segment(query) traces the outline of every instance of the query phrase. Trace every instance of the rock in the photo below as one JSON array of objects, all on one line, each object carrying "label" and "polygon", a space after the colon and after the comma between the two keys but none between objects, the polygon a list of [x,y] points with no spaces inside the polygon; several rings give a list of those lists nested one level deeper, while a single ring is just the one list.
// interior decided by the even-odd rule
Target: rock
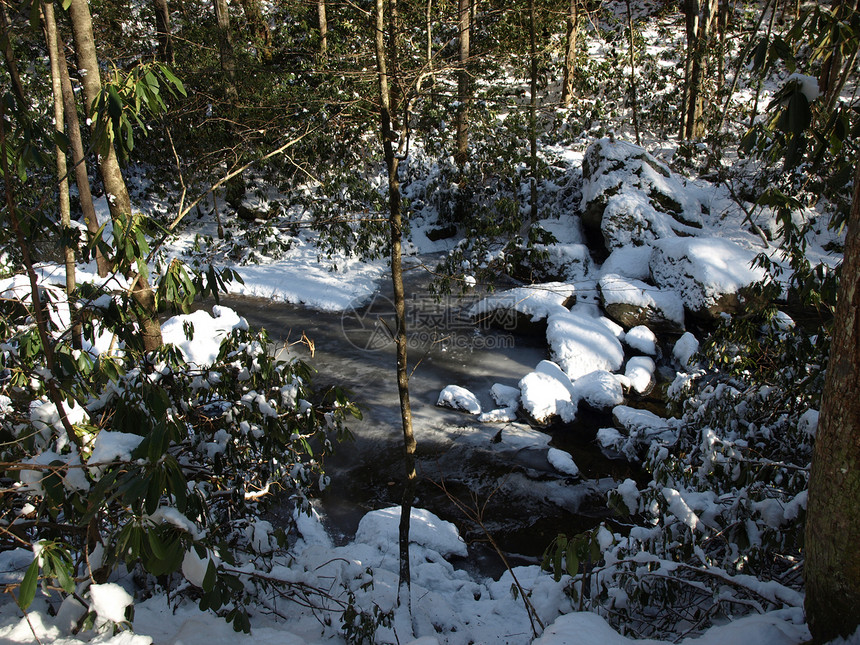
[{"label": "rock", "polygon": [[454,237],[457,233],[457,229],[456,225],[451,224],[446,226],[438,227],[427,230],[426,236],[429,240],[434,242]]},{"label": "rock", "polygon": [[480,403],[475,395],[470,391],[465,388],[455,385],[447,385],[440,393],[436,405],[464,411],[474,415],[480,415],[482,410]]},{"label": "rock", "polygon": [[542,322],[554,313],[567,312],[567,306],[574,297],[575,288],[573,284],[558,282],[550,282],[512,289],[493,294],[483,299],[471,307],[467,313],[478,325],[494,327],[517,333],[541,334],[545,333],[545,326]]},{"label": "rock", "polygon": [[520,380],[519,385],[521,392],[522,407],[537,423],[547,423],[556,416],[565,422],[573,422],[576,412],[576,403],[572,398],[568,384],[544,372],[535,371],[528,374]]},{"label": "rock", "polygon": [[654,240],[677,235],[695,235],[702,226],[703,205],[691,195],[683,178],[675,175],[642,148],[626,142],[604,138],[593,142],[586,152],[583,162],[583,207],[582,222],[587,235],[592,239],[602,236],[607,252],[626,245],[640,246]]},{"label": "rock", "polygon": [[616,407],[624,401],[623,387],[619,379],[613,374],[605,370],[596,370],[577,379],[573,382],[574,400],[580,400],[592,408],[599,411]]},{"label": "rock", "polygon": [[653,388],[655,381],[654,376],[656,369],[656,364],[652,358],[645,356],[637,356],[629,359],[625,369],[625,377],[629,380],[631,388],[641,395],[647,394]]},{"label": "rock", "polygon": [[627,329],[643,325],[657,332],[673,334],[684,332],[684,303],[679,295],[671,291],[665,291],[641,281],[620,276],[616,274],[607,274],[600,279],[599,286],[603,307],[608,316]]},{"label": "rock", "polygon": [[650,264],[652,279],[659,288],[675,291],[679,294],[687,311],[700,318],[715,319],[722,313],[733,313],[739,310],[743,303],[743,292],[754,283],[763,280],[767,274],[763,268],[751,266],[756,253],[726,239],[701,237],[665,239],[654,241]]},{"label": "rock", "polygon": [[550,345],[552,356],[568,377],[573,381],[596,370],[617,371],[621,366],[625,355],[620,342],[609,326],[603,323],[600,319],[573,312],[552,314],[548,319],[547,330],[547,339]]}]

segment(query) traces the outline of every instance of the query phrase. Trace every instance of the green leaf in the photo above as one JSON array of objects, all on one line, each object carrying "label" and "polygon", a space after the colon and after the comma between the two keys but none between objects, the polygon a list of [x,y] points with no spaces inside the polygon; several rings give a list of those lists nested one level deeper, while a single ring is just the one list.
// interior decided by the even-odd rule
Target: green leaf
[{"label": "green leaf", "polygon": [[58,557],[54,559],[54,573],[62,589],[68,594],[74,593],[76,586],[71,574],[71,564],[63,558]]},{"label": "green leaf", "polygon": [[150,548],[155,556],[160,560],[166,560],[169,556],[169,550],[159,536],[157,530],[154,528],[147,532],[147,536]]},{"label": "green leaf", "polygon": [[38,562],[35,558],[26,571],[19,590],[18,604],[22,610],[28,608],[34,599],[37,586],[39,569]]},{"label": "green leaf", "polygon": [[214,588],[217,577],[217,568],[213,560],[209,557],[207,569],[202,585],[204,592],[211,592]]}]

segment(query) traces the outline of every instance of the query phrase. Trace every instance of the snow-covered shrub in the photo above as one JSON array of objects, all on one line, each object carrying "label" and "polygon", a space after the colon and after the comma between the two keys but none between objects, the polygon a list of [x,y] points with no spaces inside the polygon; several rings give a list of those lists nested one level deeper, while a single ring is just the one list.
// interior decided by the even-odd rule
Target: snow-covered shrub
[{"label": "snow-covered shrub", "polygon": [[[51,603],[70,593],[85,596],[91,582],[101,583],[123,568],[135,574],[144,588],[158,586],[199,600],[200,608],[210,608],[240,629],[248,629],[245,600],[264,589],[289,587],[289,582],[264,576],[274,553],[290,544],[290,521],[276,528],[264,518],[272,502],[299,512],[309,510],[309,493],[328,484],[321,466],[334,441],[348,437],[344,419],[359,412],[339,388],[316,394],[310,384],[311,368],[301,361],[277,359],[266,335],[239,328],[225,336],[215,357],[201,364],[186,362],[181,348],[167,344],[162,350],[144,355],[130,350],[121,339],[136,332],[130,323],[115,329],[121,340],[112,352],[77,351],[57,342],[54,374],[49,372],[29,318],[6,304],[13,321],[0,352],[4,373],[0,403],[0,459],[11,468],[4,498],[0,549],[29,544],[51,545],[29,568],[17,597],[23,608],[33,600],[39,579],[63,592],[49,592]],[[194,334],[194,324],[185,324],[186,335]]]},{"label": "snow-covered shrub", "polygon": [[[826,333],[811,334],[783,315],[754,315],[738,322],[729,320],[715,332],[701,353],[707,367],[691,374],[680,373],[669,391],[679,415],[680,436],[672,447],[653,443],[645,464],[649,480],[643,485],[628,478],[610,494],[610,505],[620,518],[582,536],[555,542],[546,561],[556,573],[575,574],[570,586],[573,596],[624,631],[641,636],[665,638],[672,633],[700,631],[721,617],[785,606],[802,607],[802,541],[809,471],[827,348]],[[595,543],[600,546],[580,572],[581,554],[566,555],[572,542],[581,551]]]}]

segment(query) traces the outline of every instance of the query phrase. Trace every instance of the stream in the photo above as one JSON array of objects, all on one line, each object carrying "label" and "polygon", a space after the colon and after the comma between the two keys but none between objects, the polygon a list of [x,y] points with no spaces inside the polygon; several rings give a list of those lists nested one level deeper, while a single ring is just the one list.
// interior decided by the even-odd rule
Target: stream
[{"label": "stream", "polygon": [[[486,576],[497,577],[504,569],[500,557],[488,546],[485,531],[491,534],[512,564],[533,564],[560,531],[571,535],[593,527],[608,515],[604,493],[617,481],[636,474],[627,462],[606,459],[593,442],[597,429],[612,424],[611,416],[582,410],[574,424],[552,426],[541,431],[523,422],[484,424],[471,414],[435,406],[440,391],[450,383],[465,387],[478,397],[484,410],[497,409],[488,392],[495,382],[513,386],[549,354],[543,335],[520,334],[476,324],[461,313],[479,296],[448,296],[438,303],[428,294],[432,275],[419,265],[408,266],[404,273],[410,348],[410,394],[417,447],[418,488],[415,504],[457,525],[470,550],[470,557],[456,565]],[[341,313],[322,312],[281,302],[242,297],[223,298],[225,304],[244,316],[252,327],[265,327],[273,341],[292,343],[289,352],[308,361],[316,371],[314,386],[339,385],[348,389],[363,411],[363,419],[347,423],[356,441],[339,445],[325,464],[331,483],[318,502],[324,523],[337,544],[351,540],[361,518],[367,511],[399,504],[404,476],[402,440],[394,342],[391,338],[394,320],[390,281],[385,283],[368,305]],[[556,471],[547,460],[547,434],[553,446],[570,452],[582,475],[574,479]],[[466,517],[449,496],[480,515],[483,528]],[[300,340],[303,333],[314,342],[314,356]]]}]

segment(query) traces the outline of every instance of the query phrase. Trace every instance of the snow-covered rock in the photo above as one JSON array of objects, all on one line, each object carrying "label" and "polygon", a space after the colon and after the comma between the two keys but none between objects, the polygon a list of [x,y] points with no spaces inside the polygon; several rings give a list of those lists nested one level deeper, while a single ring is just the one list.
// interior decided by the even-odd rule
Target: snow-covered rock
[{"label": "snow-covered rock", "polygon": [[[440,518],[427,510],[413,507],[410,517],[410,541],[438,552],[444,556],[456,555],[464,557],[468,555],[468,550],[455,525]],[[396,548],[401,508],[398,506],[369,512],[360,520],[355,538],[355,542],[371,545],[383,550]]]},{"label": "snow-covered rock", "polygon": [[697,316],[716,317],[721,313],[738,311],[742,304],[740,294],[742,290],[767,276],[763,268],[751,266],[757,253],[723,238],[702,237],[663,239],[654,242],[650,263],[652,278],[659,287],[677,292],[680,296],[686,309]]},{"label": "snow-covered rock", "polygon": [[601,233],[607,250],[611,251],[625,245],[642,245],[657,239],[675,236],[676,232],[687,235],[694,234],[702,227],[702,205],[686,187],[686,183],[641,147],[619,140],[604,138],[590,144],[583,161],[583,226],[588,234]]},{"label": "snow-covered rock", "polygon": [[673,348],[672,355],[684,369],[692,369],[694,366],[692,362],[692,358],[699,350],[699,342],[693,334],[689,332],[685,332],[676,342]]},{"label": "snow-covered rock", "polygon": [[[605,274],[598,283],[604,309],[609,317],[628,329],[640,325],[646,325],[650,328],[671,333],[684,331],[684,303],[676,292],[662,290],[643,281],[626,277],[616,274]],[[650,247],[641,247],[647,248],[648,258],[651,253]]]},{"label": "snow-covered rock", "polygon": [[647,326],[639,325],[627,331],[624,339],[628,346],[645,354],[652,355],[656,355],[657,351],[656,344],[657,340],[655,335]]},{"label": "snow-covered rock", "polygon": [[480,415],[482,411],[480,403],[475,395],[467,389],[456,385],[447,385],[440,393],[436,405],[464,411],[474,415]]},{"label": "snow-covered rock", "polygon": [[480,321],[488,321],[495,326],[512,331],[527,330],[530,324],[544,320],[556,313],[565,313],[569,310],[566,305],[571,301],[575,291],[575,285],[561,282],[550,282],[511,289],[493,294],[479,301],[468,310],[469,316]]},{"label": "snow-covered rock", "polygon": [[544,371],[535,371],[528,374],[520,380],[519,385],[521,392],[522,407],[537,423],[544,423],[557,416],[565,422],[571,422],[575,419],[576,403],[571,394],[570,380],[564,374],[564,381]]},{"label": "snow-covered rock", "polygon": [[504,408],[517,407],[520,401],[520,392],[519,388],[506,385],[500,383],[496,383],[490,388],[490,393],[496,404]]},{"label": "snow-covered rock", "polygon": [[553,357],[572,381],[596,370],[616,371],[621,367],[624,357],[623,349],[616,335],[608,326],[597,319],[577,313],[571,312],[551,315],[548,320],[547,337]]},{"label": "snow-covered rock", "polygon": [[[202,309],[189,314],[173,316],[162,325],[162,336],[165,344],[172,344],[180,350],[187,362],[202,367],[211,365],[216,359],[220,350],[220,342],[235,329],[248,329],[248,323],[232,309],[215,305],[212,310],[212,315]],[[193,331],[190,339],[186,334],[186,328],[189,324]]]},{"label": "snow-covered rock", "polygon": [[577,379],[573,385],[575,402],[581,400],[594,409],[603,410],[617,406],[623,402],[624,398],[622,384],[615,375],[605,370],[596,370]]},{"label": "snow-covered rock", "polygon": [[640,394],[647,394],[652,388],[654,384],[654,376],[656,369],[655,361],[651,358],[646,356],[639,356],[629,359],[625,368],[625,376],[630,382],[630,387]]},{"label": "snow-covered rock", "polygon": [[578,476],[580,472],[578,467],[569,453],[555,448],[549,448],[547,454],[547,458],[549,462],[557,471],[574,477]]}]

